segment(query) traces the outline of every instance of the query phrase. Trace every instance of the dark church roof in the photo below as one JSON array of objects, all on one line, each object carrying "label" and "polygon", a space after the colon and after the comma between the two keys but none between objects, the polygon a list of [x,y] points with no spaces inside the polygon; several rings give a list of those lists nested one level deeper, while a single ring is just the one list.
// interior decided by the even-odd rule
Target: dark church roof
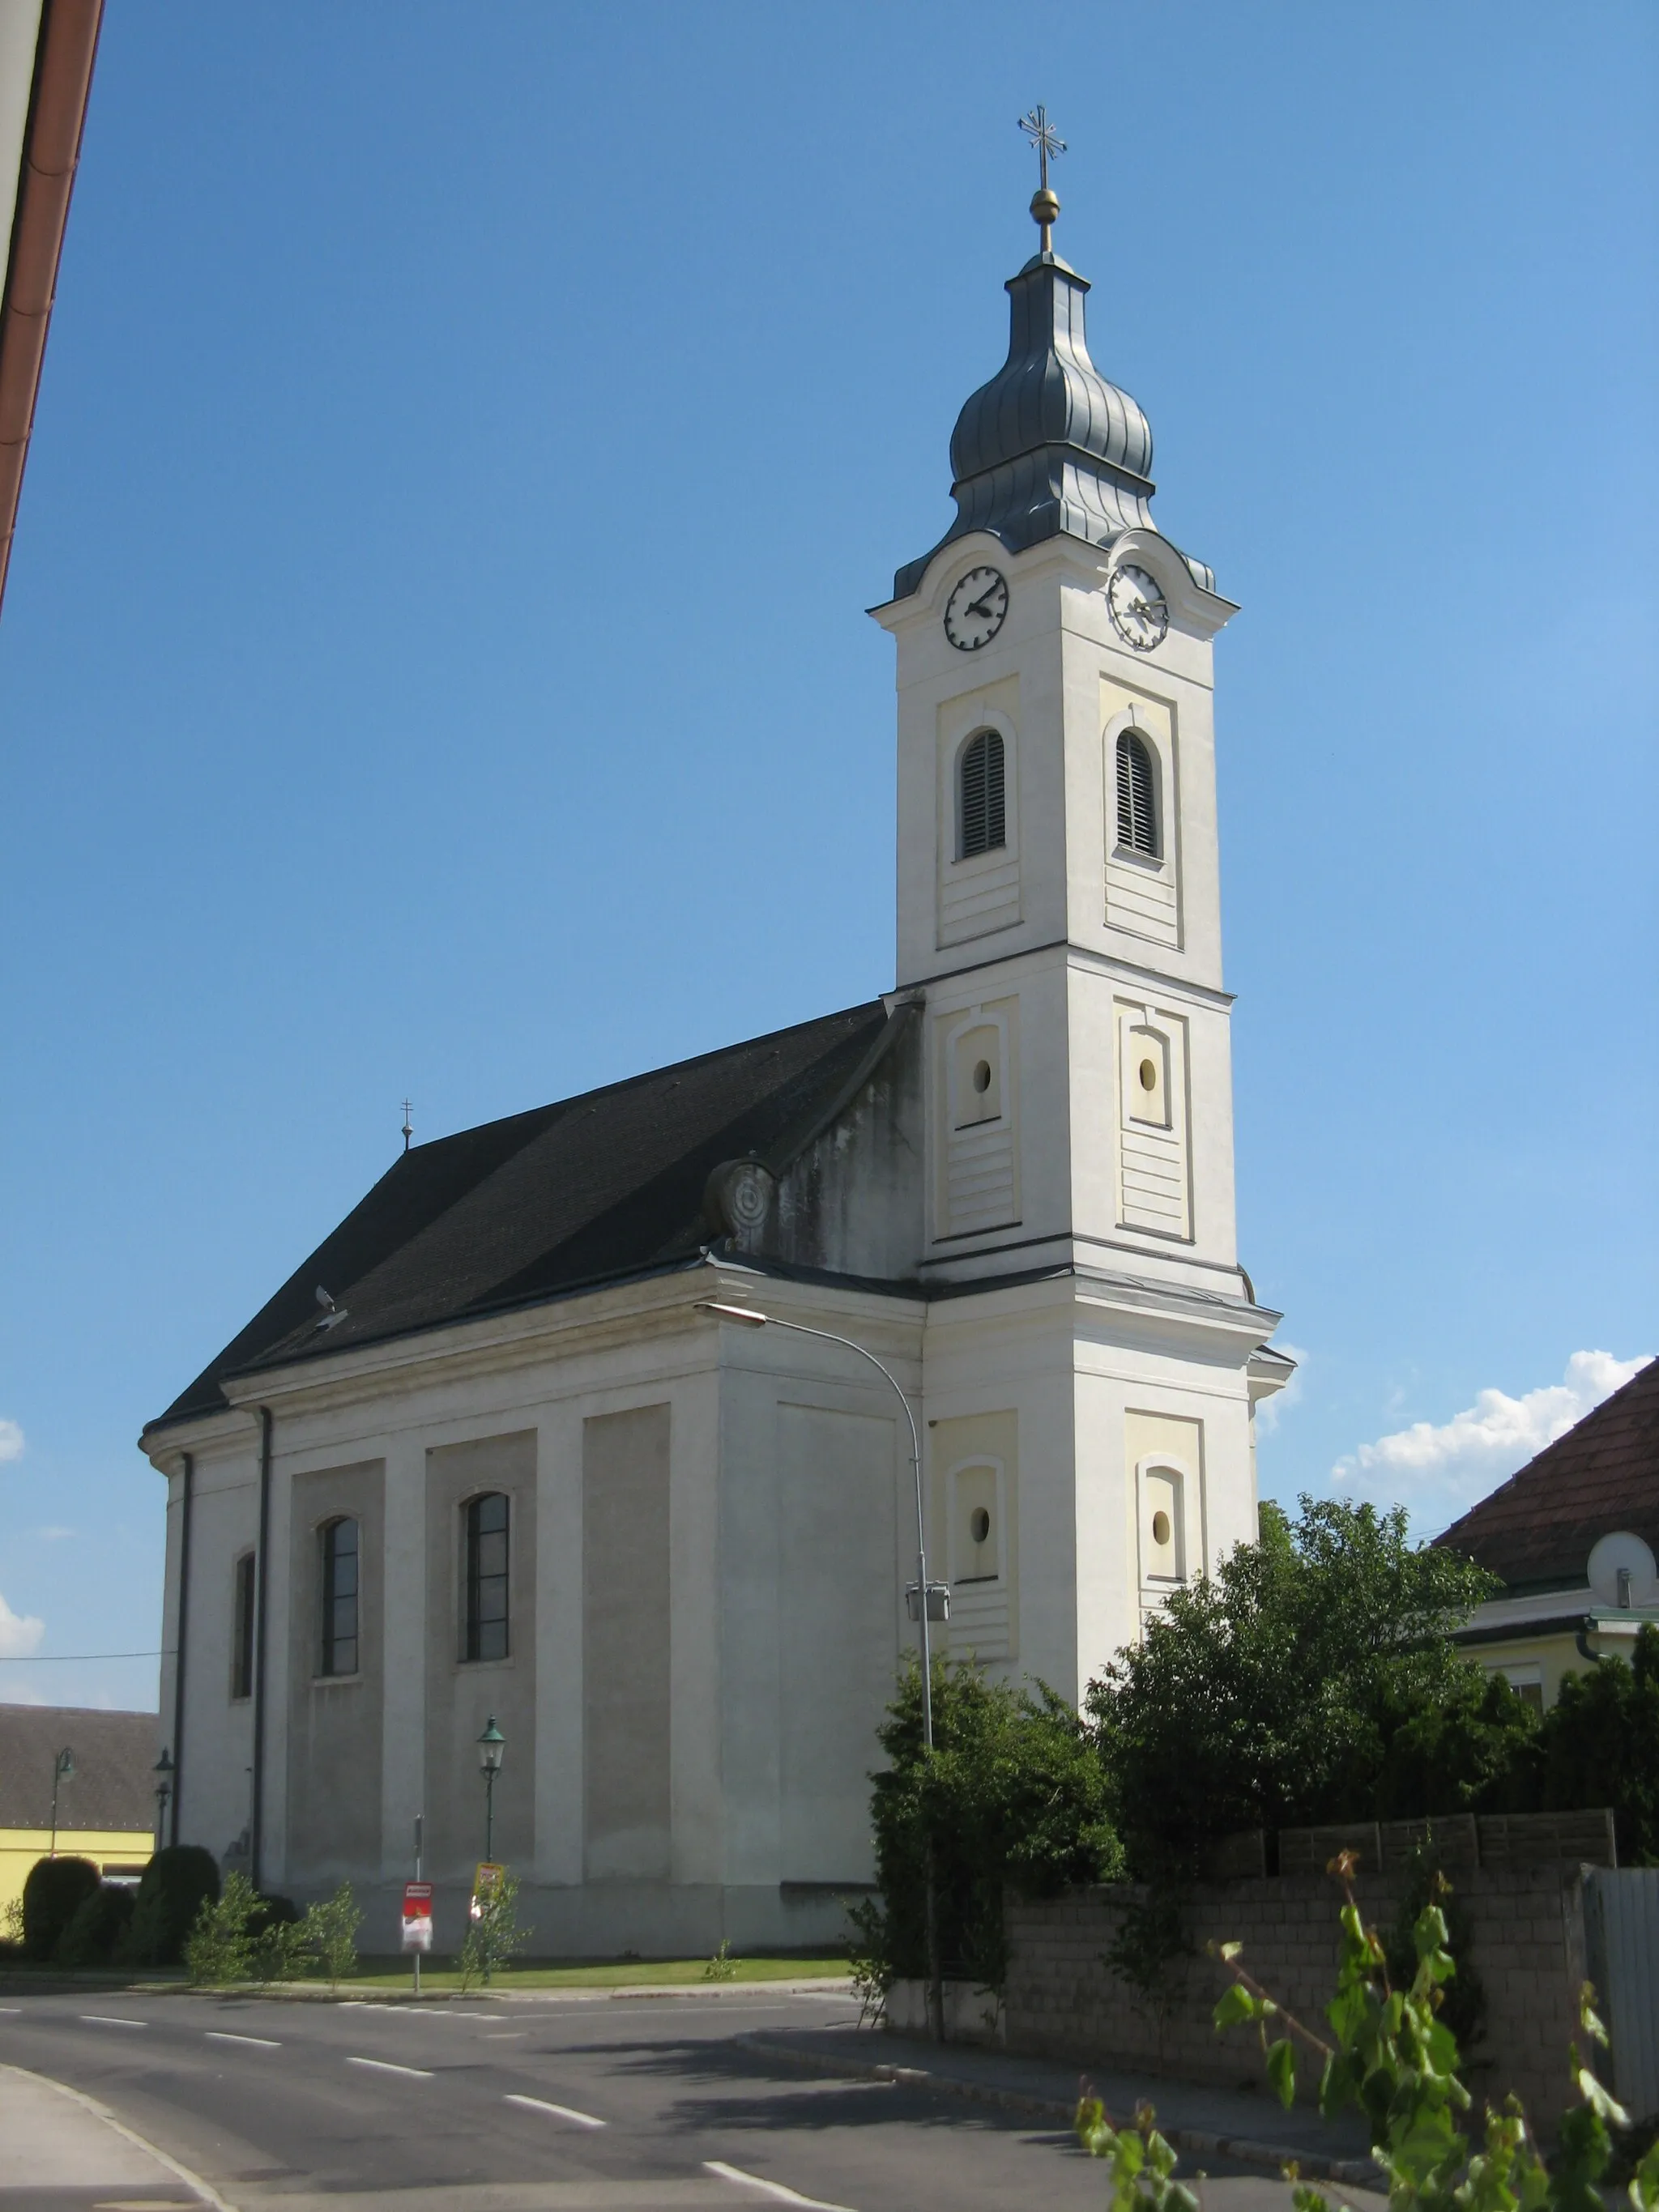
[{"label": "dark church roof", "polygon": [[[834,1109],[890,1030],[887,1008],[880,1000],[409,1150],[149,1431],[224,1407],[220,1379],[544,1300],[569,1291],[694,1260],[718,1232],[703,1218],[704,1186],[716,1164],[754,1153],[778,1166]],[[331,1296],[340,1317],[323,1315],[315,1294],[320,1286]]]},{"label": "dark church roof", "polygon": [[1513,1589],[1583,1583],[1589,1551],[1601,1535],[1626,1529],[1640,1536],[1659,1555],[1659,1360],[1655,1360],[1443,1534],[1439,1544],[1474,1558]]},{"label": "dark church roof", "polygon": [[0,1704],[0,1829],[50,1827],[55,1761],[64,1748],[73,1753],[74,1773],[62,1779],[58,1790],[59,1831],[149,1832],[155,1819],[157,1714],[147,1712]]}]

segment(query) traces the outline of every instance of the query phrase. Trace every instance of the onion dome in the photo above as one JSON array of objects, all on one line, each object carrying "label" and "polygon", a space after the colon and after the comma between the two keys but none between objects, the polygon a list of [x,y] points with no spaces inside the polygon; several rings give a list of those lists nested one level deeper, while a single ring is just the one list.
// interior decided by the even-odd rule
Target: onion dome
[{"label": "onion dome", "polygon": [[969,398],[958,418],[950,447],[957,518],[938,546],[896,573],[894,598],[913,593],[939,547],[972,531],[989,531],[1012,552],[1063,532],[1103,546],[1128,528],[1154,528],[1150,513],[1152,441],[1147,418],[1133,398],[1103,379],[1089,357],[1084,328],[1087,283],[1048,247],[1048,225],[1034,201],[1032,212],[1043,225],[1044,247],[1009,282],[1011,334],[1007,359],[998,374]]}]

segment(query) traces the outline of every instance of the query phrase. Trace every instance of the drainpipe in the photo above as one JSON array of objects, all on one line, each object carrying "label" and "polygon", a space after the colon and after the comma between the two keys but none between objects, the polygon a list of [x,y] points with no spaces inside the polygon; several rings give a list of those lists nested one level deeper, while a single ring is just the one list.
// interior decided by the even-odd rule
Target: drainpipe
[{"label": "drainpipe", "polygon": [[1575,1642],[1579,1654],[1593,1666],[1599,1664],[1602,1655],[1591,1650],[1587,1640],[1587,1632],[1591,1625],[1592,1616],[1586,1615],[1580,1622],[1575,1632]]},{"label": "drainpipe", "polygon": [[252,1801],[250,1820],[250,1880],[256,1891],[259,1887],[263,1839],[264,1784],[264,1748],[266,1698],[267,1620],[269,1579],[269,1537],[273,1420],[269,1408],[258,1407],[260,1427],[258,1522],[256,1572],[256,1626],[254,1658]]},{"label": "drainpipe", "polygon": [[176,1846],[179,1839],[180,1809],[184,1765],[184,1732],[188,1600],[194,1470],[193,1454],[181,1454],[182,1473],[179,1591],[175,1636],[175,1678],[173,1707],[173,1749],[174,1771],[168,1842]]}]

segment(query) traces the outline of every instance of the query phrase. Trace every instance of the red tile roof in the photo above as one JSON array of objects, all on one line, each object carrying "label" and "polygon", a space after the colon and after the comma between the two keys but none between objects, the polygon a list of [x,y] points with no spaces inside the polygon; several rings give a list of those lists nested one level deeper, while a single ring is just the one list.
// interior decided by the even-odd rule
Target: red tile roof
[{"label": "red tile roof", "polygon": [[1512,1587],[1583,1582],[1589,1550],[1601,1534],[1625,1528],[1640,1535],[1659,1555],[1659,1359],[1655,1360],[1444,1532],[1438,1544],[1472,1557]]}]

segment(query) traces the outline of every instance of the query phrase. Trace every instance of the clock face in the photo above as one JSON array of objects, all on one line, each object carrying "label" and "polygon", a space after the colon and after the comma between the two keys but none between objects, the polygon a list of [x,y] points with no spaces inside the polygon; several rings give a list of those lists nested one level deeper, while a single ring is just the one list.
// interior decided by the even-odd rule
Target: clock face
[{"label": "clock face", "polygon": [[1108,587],[1109,608],[1113,623],[1121,638],[1136,651],[1151,651],[1162,642],[1168,631],[1169,617],[1167,602],[1156,580],[1141,568],[1126,562],[1114,571]]},{"label": "clock face", "polygon": [[1009,594],[1006,579],[992,567],[983,566],[972,569],[953,587],[943,617],[945,634],[952,646],[962,651],[976,651],[989,642],[1000,631],[1008,611]]}]

